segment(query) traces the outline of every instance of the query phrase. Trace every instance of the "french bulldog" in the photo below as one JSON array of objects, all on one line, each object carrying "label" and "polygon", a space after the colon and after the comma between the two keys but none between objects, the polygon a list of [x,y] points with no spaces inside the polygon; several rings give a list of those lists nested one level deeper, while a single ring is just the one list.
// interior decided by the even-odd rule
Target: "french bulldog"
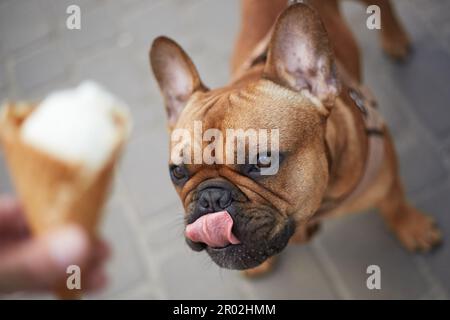
[{"label": "french bulldog", "polygon": [[[169,163],[170,176],[185,209],[186,239],[188,245],[195,251],[205,250],[216,264],[224,268],[244,270],[251,277],[269,271],[274,262],[274,258],[289,243],[305,243],[318,229],[323,219],[376,207],[390,228],[407,249],[427,251],[440,241],[441,235],[432,219],[407,202],[399,174],[394,146],[388,130],[374,108],[375,101],[367,88],[362,85],[360,58],[357,45],[340,13],[338,0],[316,0],[288,5],[284,0],[242,0],[242,24],[232,59],[233,81],[222,88],[210,89],[203,84],[192,61],[177,43],[166,37],[155,38],[149,53],[150,64],[164,98],[170,134],[179,129],[195,134],[194,122],[201,123],[203,130],[213,129],[225,134],[228,129],[257,129],[279,130],[277,155],[278,171],[271,175],[260,174],[274,158],[268,153],[258,154],[255,159],[246,158],[245,163]],[[398,59],[404,58],[409,50],[409,41],[388,0],[362,1],[381,7],[382,28],[380,34],[382,46],[387,54]]]}]

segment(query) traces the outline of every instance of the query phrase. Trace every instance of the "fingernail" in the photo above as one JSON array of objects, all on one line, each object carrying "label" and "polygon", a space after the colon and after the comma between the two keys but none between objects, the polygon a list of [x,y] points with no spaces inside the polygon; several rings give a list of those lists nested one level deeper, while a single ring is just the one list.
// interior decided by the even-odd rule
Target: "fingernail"
[{"label": "fingernail", "polygon": [[56,232],[49,237],[50,254],[55,263],[62,268],[66,269],[68,265],[80,263],[83,258],[86,254],[88,243],[87,238],[82,230],[76,226],[70,226]]}]

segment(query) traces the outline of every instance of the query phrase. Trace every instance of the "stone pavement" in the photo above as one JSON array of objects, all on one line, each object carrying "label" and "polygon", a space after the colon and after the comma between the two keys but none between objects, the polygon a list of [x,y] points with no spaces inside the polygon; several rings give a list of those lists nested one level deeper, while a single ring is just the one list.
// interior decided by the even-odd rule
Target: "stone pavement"
[{"label": "stone pavement", "polygon": [[[442,0],[396,0],[396,5],[414,43],[414,53],[405,64],[396,64],[383,55],[378,45],[376,32],[365,29],[365,9],[354,2],[345,2],[344,9],[362,48],[365,79],[377,96],[383,113],[391,127],[400,157],[402,175],[412,202],[435,217],[442,229],[446,243],[430,254],[414,255],[405,252],[374,211],[327,222],[322,233],[308,245],[290,247],[285,251],[275,272],[259,280],[244,280],[238,272],[218,269],[205,254],[191,252],[183,242],[182,209],[169,180],[166,163],[168,150],[162,102],[155,83],[149,71],[148,50],[152,39],[161,34],[173,37],[186,49],[197,65],[205,83],[212,87],[224,84],[228,78],[228,59],[237,28],[239,7],[238,0],[145,0],[0,0],[0,99],[40,99],[51,90],[72,86],[87,78],[97,80],[129,103],[134,119],[134,132],[116,179],[115,189],[108,206],[102,231],[113,247],[114,257],[108,265],[111,282],[107,290],[88,298],[125,298],[151,299],[182,298],[205,299],[217,298],[362,299],[398,298],[413,299],[447,299],[450,292],[450,134],[450,2]],[[66,9],[69,4],[79,4],[82,10],[82,31],[70,31],[65,28]],[[382,289],[370,291],[366,287],[366,267],[371,264],[380,265],[382,273]],[[12,189],[2,160],[0,171],[0,192],[7,192]],[[19,295],[11,297],[49,298],[47,295]]]}]

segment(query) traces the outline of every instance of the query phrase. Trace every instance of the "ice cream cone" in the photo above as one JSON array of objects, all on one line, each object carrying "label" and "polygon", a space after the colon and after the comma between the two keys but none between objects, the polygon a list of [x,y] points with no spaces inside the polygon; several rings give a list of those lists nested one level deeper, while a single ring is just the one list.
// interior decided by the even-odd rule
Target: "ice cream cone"
[{"label": "ice cream cone", "polygon": [[[41,235],[53,229],[69,223],[75,223],[80,225],[86,230],[90,237],[95,238],[102,209],[107,199],[115,167],[126,139],[128,131],[128,119],[123,115],[118,114],[115,120],[117,127],[121,134],[113,152],[103,166],[96,171],[89,170],[80,163],[70,163],[56,158],[24,142],[20,135],[20,128],[24,121],[33,111],[35,106],[31,104],[21,104],[7,103],[2,109],[0,117],[0,136],[11,177],[17,193],[21,201],[32,232],[36,235]],[[57,294],[63,298],[76,298],[80,293],[73,294],[74,290],[68,290],[64,280]]]}]

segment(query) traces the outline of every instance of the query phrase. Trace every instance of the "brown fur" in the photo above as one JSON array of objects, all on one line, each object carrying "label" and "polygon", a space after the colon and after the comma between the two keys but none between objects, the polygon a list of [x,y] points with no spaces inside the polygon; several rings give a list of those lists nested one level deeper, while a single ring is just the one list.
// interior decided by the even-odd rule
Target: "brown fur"
[{"label": "brown fur", "polygon": [[[253,49],[265,36],[281,13],[269,46],[267,62],[254,65],[227,86],[219,89],[209,90],[202,84],[193,64],[184,52],[171,39],[159,38],[154,42],[150,56],[153,69],[166,101],[166,105],[172,114],[169,118],[169,128],[191,128],[193,120],[202,120],[204,129],[209,128],[280,128],[280,145],[289,155],[276,176],[257,182],[237,174],[235,168],[229,165],[191,165],[192,178],[182,187],[176,187],[187,212],[195,198],[195,189],[202,181],[219,178],[231,181],[249,200],[252,208],[271,205],[276,222],[281,225],[287,217],[293,217],[298,227],[290,242],[305,242],[318,230],[319,222],[314,215],[324,199],[336,199],[350,193],[360,179],[365,167],[368,141],[360,112],[339,90],[339,80],[334,74],[335,60],[357,81],[361,81],[361,69],[358,48],[352,35],[340,14],[337,0],[309,2],[315,8],[315,12],[302,5],[293,6],[287,9],[285,1],[242,0],[242,26],[233,55],[232,69],[235,74],[250,55]],[[389,132],[384,129],[385,155],[381,171],[370,187],[356,200],[344,206],[337,207],[330,215],[335,216],[377,207],[389,226],[408,250],[428,250],[439,241],[440,235],[430,218],[407,203],[399,176],[394,147]],[[371,0],[370,4],[380,5],[382,13],[381,43],[386,52],[395,58],[402,58],[408,53],[409,41],[387,0]],[[251,277],[268,271],[275,258],[271,257],[259,266],[245,271]],[[176,75],[167,70],[170,65],[179,65]],[[317,104],[310,102],[310,94],[321,101]],[[187,80],[182,82],[173,82],[174,78]]]}]

